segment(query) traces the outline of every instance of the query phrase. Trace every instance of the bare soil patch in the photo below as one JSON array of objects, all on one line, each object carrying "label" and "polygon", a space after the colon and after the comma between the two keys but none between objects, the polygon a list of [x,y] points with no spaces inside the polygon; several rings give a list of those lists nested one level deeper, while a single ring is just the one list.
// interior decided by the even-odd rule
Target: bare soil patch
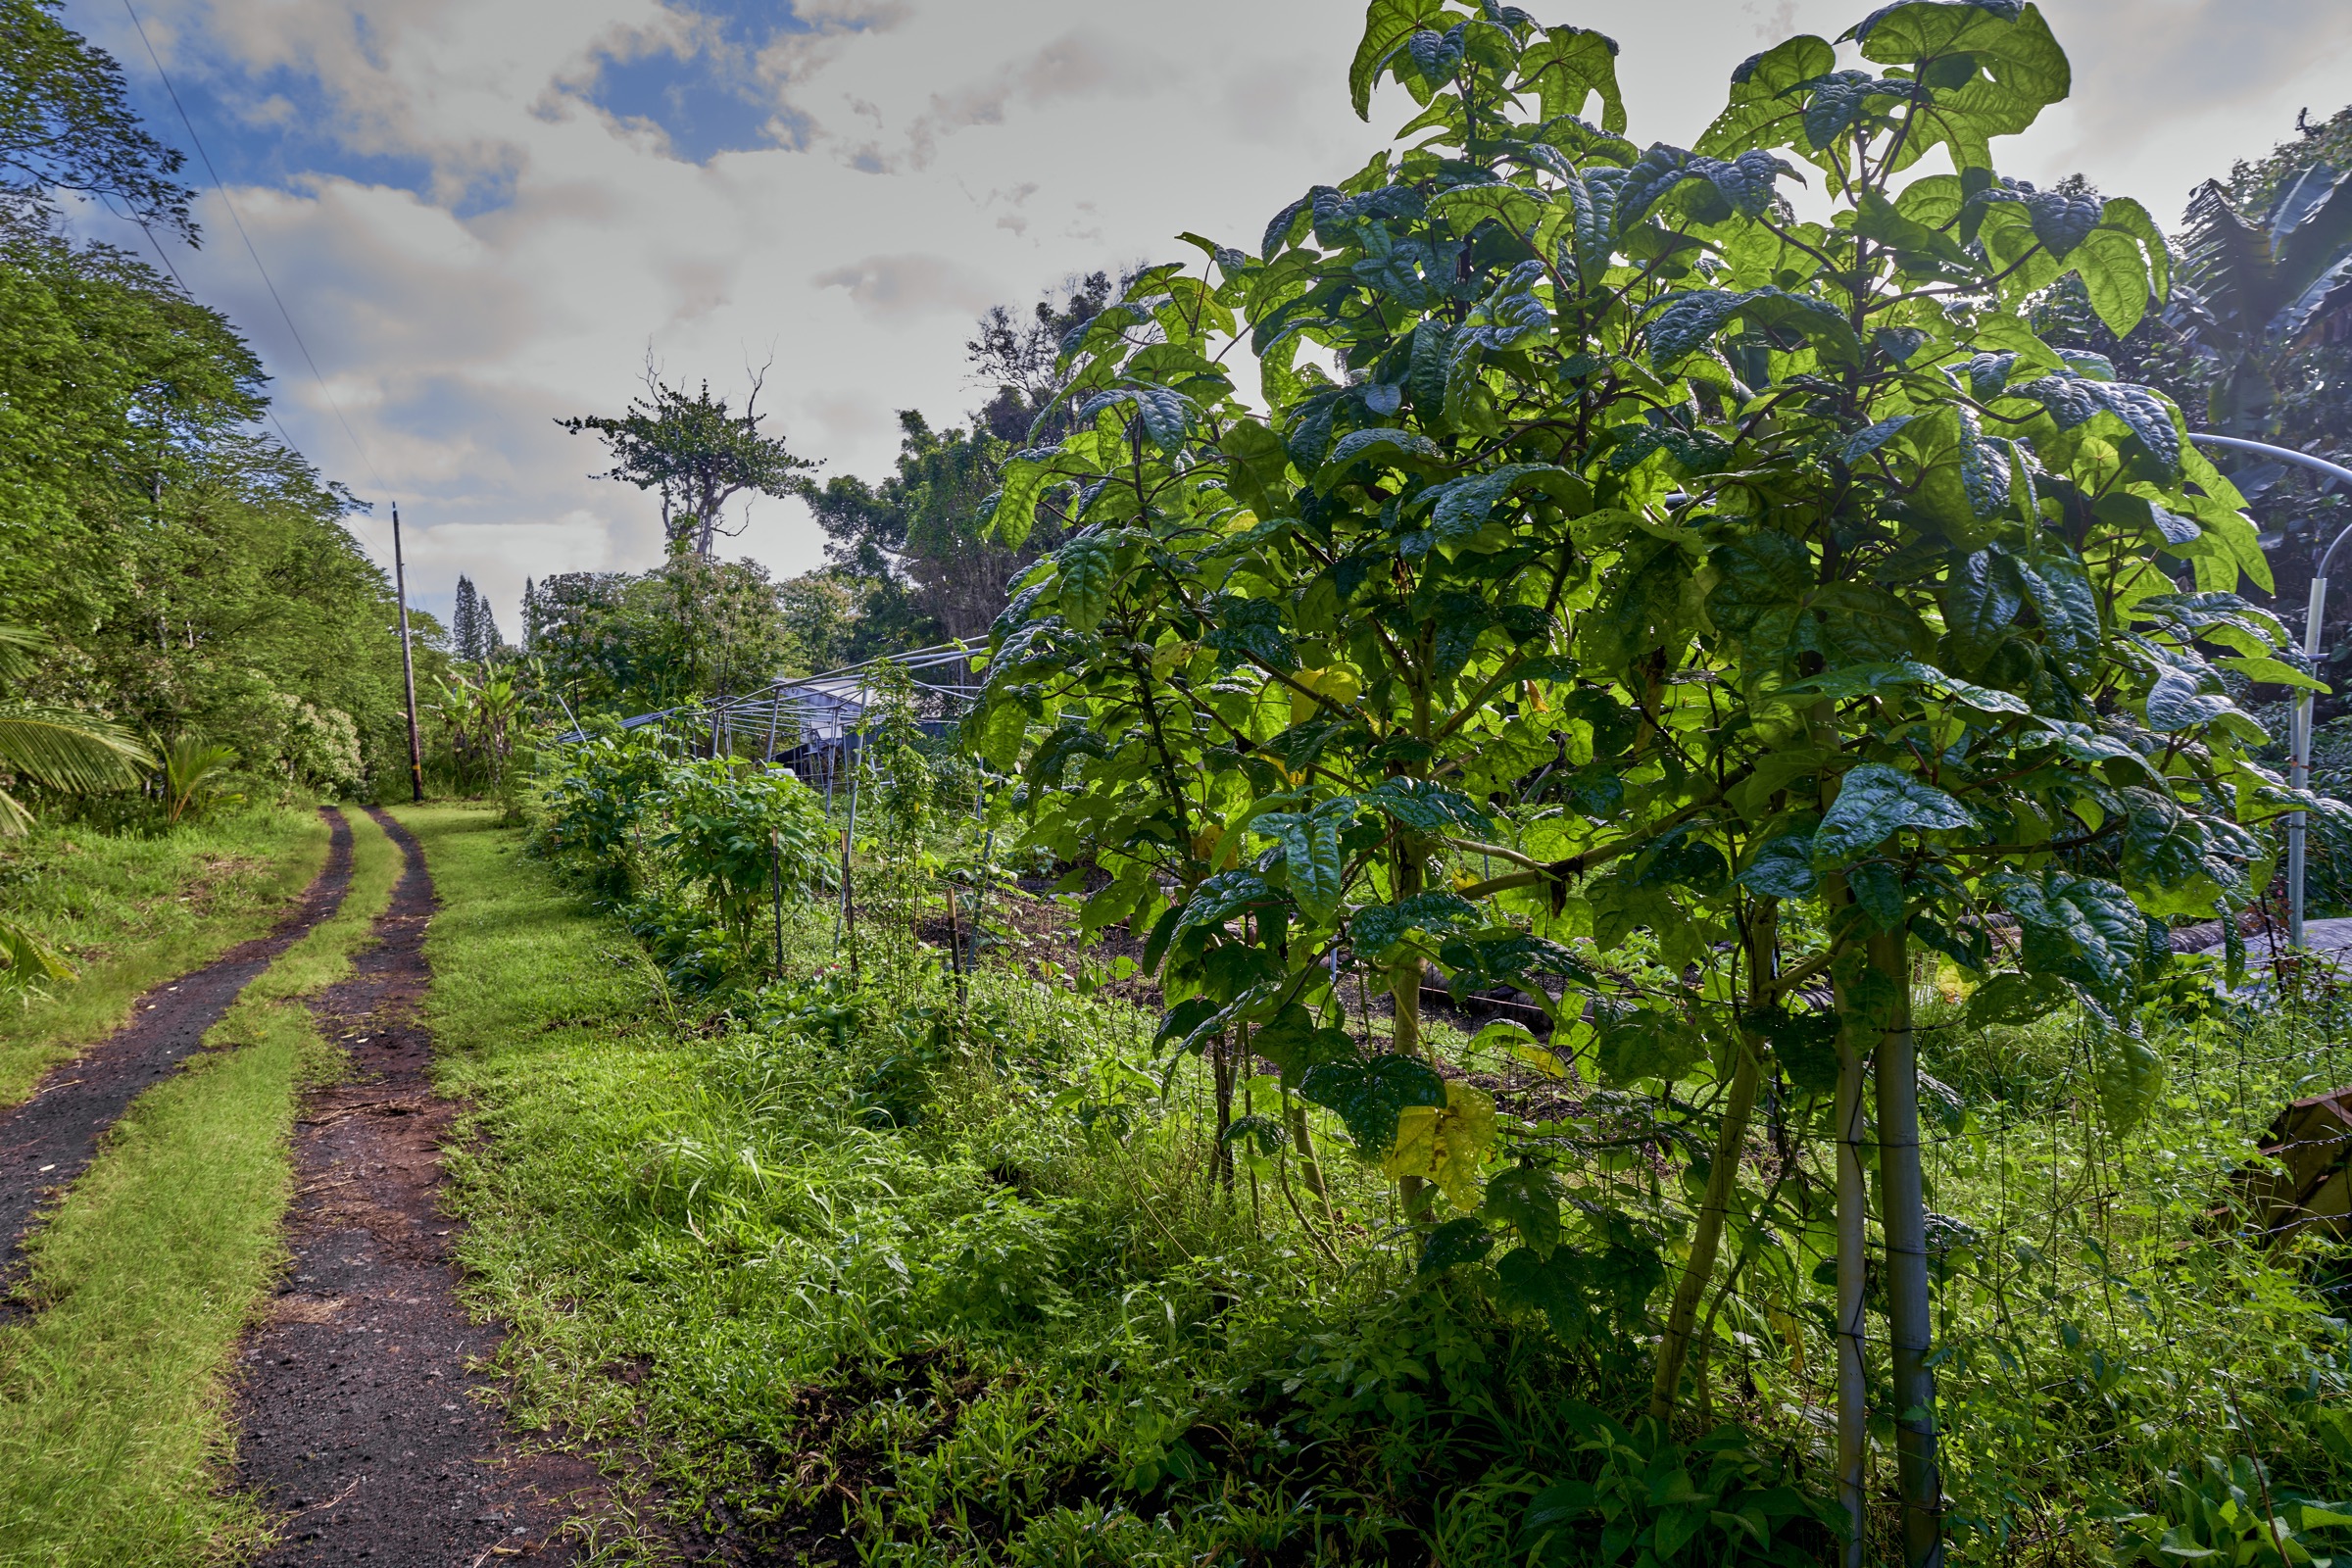
[{"label": "bare soil patch", "polygon": [[502,1417],[499,1383],[473,1369],[502,1343],[501,1327],[471,1322],[458,1300],[452,1222],[440,1212],[441,1145],[456,1107],[431,1093],[430,1040],[416,1013],[430,977],[421,945],[436,900],[417,842],[386,814],[371,812],[405,854],[406,868],[352,975],[316,1002],[322,1033],[350,1053],[349,1077],[307,1097],[296,1134],[297,1194],[288,1222],[292,1267],[269,1315],[240,1349],[238,1480],[282,1516],[279,1545],[260,1560],[270,1568],[365,1562],[384,1568],[476,1568],[504,1562],[561,1563],[576,1558],[564,1525],[603,1492],[594,1466],[579,1458],[536,1451]]},{"label": "bare soil patch", "polygon": [[[236,947],[212,964],[150,991],[135,1004],[132,1020],[110,1037],[51,1071],[28,1100],[0,1113],[0,1281],[17,1273],[24,1242],[43,1204],[62,1195],[94,1158],[101,1137],[136,1096],[170,1073],[194,1051],[246,986],[293,943],[338,908],[348,888],[352,865],[352,830],[340,812],[327,808],[331,830],[329,857],[320,873],[269,936]],[[11,1298],[9,1307],[23,1311],[27,1304]]]}]

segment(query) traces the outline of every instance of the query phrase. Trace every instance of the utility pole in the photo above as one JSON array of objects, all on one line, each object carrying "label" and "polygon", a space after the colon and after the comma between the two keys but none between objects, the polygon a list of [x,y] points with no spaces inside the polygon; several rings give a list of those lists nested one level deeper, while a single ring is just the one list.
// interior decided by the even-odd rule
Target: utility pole
[{"label": "utility pole", "polygon": [[414,803],[422,804],[424,797],[421,762],[421,749],[409,620],[405,590],[405,566],[402,554],[400,517],[396,503],[392,509],[397,596]]}]

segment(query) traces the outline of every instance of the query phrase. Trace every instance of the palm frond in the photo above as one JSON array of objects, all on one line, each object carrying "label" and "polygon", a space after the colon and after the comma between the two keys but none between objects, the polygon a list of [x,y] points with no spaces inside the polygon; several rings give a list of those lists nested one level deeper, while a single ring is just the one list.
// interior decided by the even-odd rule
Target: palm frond
[{"label": "palm frond", "polygon": [[31,988],[46,980],[69,980],[75,972],[63,958],[45,946],[28,929],[0,917],[0,994]]},{"label": "palm frond", "polygon": [[222,783],[229,778],[239,759],[235,749],[184,733],[170,743],[162,754],[168,821],[177,824],[186,814],[201,814],[215,800],[223,797]]},{"label": "palm frond", "polygon": [[2260,333],[2282,301],[2273,298],[2279,292],[2268,232],[2239,216],[2221,182],[2209,179],[2193,193],[2185,217],[2183,278],[2197,290],[2225,331],[2241,343]]},{"label": "palm frond", "polygon": [[14,681],[28,675],[35,666],[34,655],[49,645],[49,637],[40,630],[0,622],[0,681]]},{"label": "palm frond", "polygon": [[0,766],[46,786],[72,793],[92,793],[136,786],[141,780],[141,769],[155,764],[152,755],[128,732],[109,721],[69,710],[33,707],[0,710]]},{"label": "palm frond", "polygon": [[[2311,290],[2343,261],[2348,247],[2352,247],[2352,176],[2335,175],[2315,194],[2298,191],[2303,198],[2291,214],[2292,227],[2280,225],[2273,239],[2282,307]],[[2306,185],[2328,172],[2321,167],[2310,172]]]},{"label": "palm frond", "polygon": [[21,837],[34,825],[34,819],[29,811],[5,789],[0,789],[0,837],[10,838]]}]

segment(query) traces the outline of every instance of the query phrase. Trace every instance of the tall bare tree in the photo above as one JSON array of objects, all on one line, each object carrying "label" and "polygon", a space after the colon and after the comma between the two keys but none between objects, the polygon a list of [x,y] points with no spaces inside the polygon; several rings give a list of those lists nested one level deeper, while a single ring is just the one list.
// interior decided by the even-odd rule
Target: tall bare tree
[{"label": "tall bare tree", "polygon": [[645,395],[633,400],[626,415],[576,416],[556,421],[570,433],[594,432],[604,438],[614,466],[599,475],[659,492],[666,544],[672,555],[690,552],[710,561],[713,556],[724,503],[743,493],[779,497],[796,492],[817,464],[791,455],[783,437],[765,433],[756,404],[763,389],[765,369],[754,372],[740,413],[731,409],[727,398],[713,396],[706,379],[695,393],[663,381],[649,363]]}]

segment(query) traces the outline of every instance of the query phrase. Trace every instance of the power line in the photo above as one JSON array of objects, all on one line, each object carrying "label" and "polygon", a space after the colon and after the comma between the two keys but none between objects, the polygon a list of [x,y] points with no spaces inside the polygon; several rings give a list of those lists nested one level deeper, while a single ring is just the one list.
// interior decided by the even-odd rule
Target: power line
[{"label": "power line", "polygon": [[154,233],[149,223],[135,213],[118,211],[111,196],[99,190],[96,197],[109,213],[121,220],[134,224],[141,229],[157,258],[183,295],[193,297],[185,281]]},{"label": "power line", "polygon": [[[265,267],[191,120],[171,80],[130,0],[123,0],[125,9],[208,173],[271,298],[335,417],[381,491],[388,496],[392,489],[377,470],[366,447],[343,415],[283,300]],[[288,449],[297,450],[288,438]]]}]

